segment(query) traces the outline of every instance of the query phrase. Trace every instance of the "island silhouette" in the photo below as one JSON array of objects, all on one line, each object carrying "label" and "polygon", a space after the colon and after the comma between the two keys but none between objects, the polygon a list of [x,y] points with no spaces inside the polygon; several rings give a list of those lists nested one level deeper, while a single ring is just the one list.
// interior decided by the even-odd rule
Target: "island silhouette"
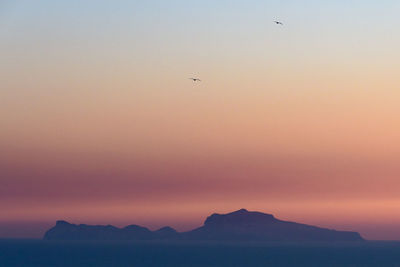
[{"label": "island silhouette", "polygon": [[227,214],[213,214],[206,219],[203,226],[186,232],[179,232],[170,227],[164,227],[156,231],[152,231],[145,227],[134,225],[130,225],[123,228],[119,228],[111,225],[100,225],[72,224],[61,220],[56,222],[56,225],[47,231],[43,238],[46,240],[186,240],[209,241],[276,241],[280,242],[315,241],[365,241],[358,232],[346,231],[339,231],[293,222],[276,219],[273,215],[259,212],[249,211],[245,209],[241,209]]}]

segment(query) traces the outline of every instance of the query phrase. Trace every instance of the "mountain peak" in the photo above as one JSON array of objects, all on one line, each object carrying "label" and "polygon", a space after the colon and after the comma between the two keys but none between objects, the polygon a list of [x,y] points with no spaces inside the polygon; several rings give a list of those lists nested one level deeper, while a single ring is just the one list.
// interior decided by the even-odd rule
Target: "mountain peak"
[{"label": "mountain peak", "polygon": [[161,232],[166,233],[177,233],[177,231],[171,227],[167,226],[163,227],[157,230],[156,232],[160,232],[161,234]]},{"label": "mountain peak", "polygon": [[242,209],[232,212],[233,213],[246,213],[250,212],[246,209],[242,208]]},{"label": "mountain peak", "polygon": [[56,223],[57,226],[62,226],[65,225],[63,226],[72,225],[70,223],[64,220],[57,220]]},{"label": "mountain peak", "polygon": [[259,212],[251,212],[245,209],[242,209],[226,214],[213,214],[207,218],[204,224],[206,226],[224,226],[231,225],[252,224],[264,224],[273,222],[277,221],[273,215]]}]

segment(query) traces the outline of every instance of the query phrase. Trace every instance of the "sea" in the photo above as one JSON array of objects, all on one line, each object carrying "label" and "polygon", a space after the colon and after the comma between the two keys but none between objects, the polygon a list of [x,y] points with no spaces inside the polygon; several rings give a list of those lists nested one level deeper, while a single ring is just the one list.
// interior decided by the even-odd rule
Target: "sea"
[{"label": "sea", "polygon": [[0,267],[17,266],[27,267],[32,266],[71,266],[75,267],[84,266],[132,266],[136,267],[167,266],[181,266],[185,267],[196,266],[239,266],[243,267],[256,266],[344,266],[400,266],[400,242],[393,241],[374,241],[339,243],[306,243],[242,242],[238,243],[224,242],[195,242],[177,241],[173,242],[151,241],[100,241],[51,241],[35,239],[0,239]]}]

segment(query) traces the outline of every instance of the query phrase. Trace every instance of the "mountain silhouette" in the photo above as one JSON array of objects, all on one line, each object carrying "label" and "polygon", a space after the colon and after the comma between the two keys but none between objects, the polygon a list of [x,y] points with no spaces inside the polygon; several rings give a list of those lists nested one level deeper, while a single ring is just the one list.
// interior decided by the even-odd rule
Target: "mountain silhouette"
[{"label": "mountain silhouette", "polygon": [[151,231],[147,228],[136,225],[130,225],[123,228],[118,228],[111,225],[104,226],[98,225],[90,225],[82,224],[78,225],[69,223],[65,221],[57,221],[55,226],[47,231],[44,236],[44,239],[49,240],[141,240],[164,239],[166,238],[171,239],[178,237],[178,233],[173,229],[169,227],[164,227],[157,231]]},{"label": "mountain silhouette", "polygon": [[206,219],[203,226],[187,232],[180,233],[170,227],[164,227],[156,231],[152,231],[147,228],[136,225],[131,225],[123,228],[119,228],[109,225],[105,226],[95,225],[94,226],[82,224],[78,225],[69,223],[65,221],[57,221],[56,225],[45,233],[44,239],[51,240],[187,240],[222,241],[362,241],[364,240],[358,232],[340,231],[328,229],[292,222],[284,221],[277,219],[272,215],[259,212],[251,212],[244,209],[226,214],[213,214]]},{"label": "mountain silhouette", "polygon": [[338,231],[297,223],[284,221],[276,219],[273,215],[259,212],[250,212],[244,209],[227,214],[214,214],[208,217],[202,227],[193,230],[184,234],[186,238],[191,239],[218,240],[245,240],[250,241],[254,240],[265,241],[359,241],[363,240],[359,233],[355,232]]}]

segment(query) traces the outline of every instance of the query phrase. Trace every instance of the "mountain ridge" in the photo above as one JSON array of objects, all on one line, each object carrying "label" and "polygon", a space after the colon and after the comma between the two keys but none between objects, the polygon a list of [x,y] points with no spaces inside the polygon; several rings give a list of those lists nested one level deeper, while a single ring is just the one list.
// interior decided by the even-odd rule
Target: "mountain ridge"
[{"label": "mountain ridge", "polygon": [[47,231],[43,238],[47,240],[187,240],[228,241],[362,241],[364,240],[359,233],[348,231],[339,231],[293,222],[280,220],[276,218],[271,214],[241,209],[230,213],[224,214],[215,213],[207,217],[202,226],[186,232],[178,232],[174,229],[168,226],[152,231],[145,227],[137,225],[130,225],[120,228],[110,225],[103,226],[101,225],[72,224],[62,220],[57,221],[55,226]]}]

